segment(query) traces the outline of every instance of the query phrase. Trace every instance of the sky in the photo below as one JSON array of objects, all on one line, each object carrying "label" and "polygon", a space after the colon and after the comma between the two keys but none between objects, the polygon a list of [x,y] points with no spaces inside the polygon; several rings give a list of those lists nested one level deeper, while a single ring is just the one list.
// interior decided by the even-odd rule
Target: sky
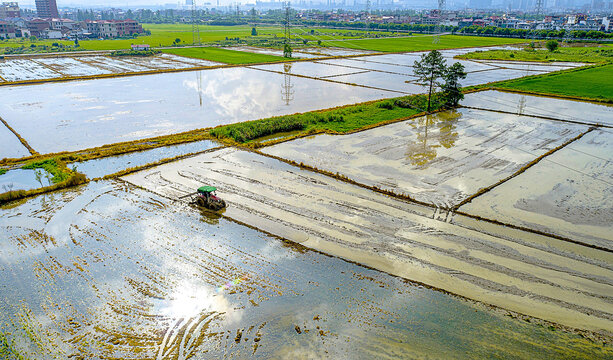
[{"label": "sky", "polygon": [[[148,5],[161,5],[170,3],[172,4],[176,4],[180,2],[184,4],[186,1],[170,0],[57,0],[58,7],[68,7],[72,6],[91,7],[102,6],[109,7],[113,6],[120,7],[128,7]],[[35,6],[35,1],[33,0],[17,0],[20,6]],[[210,0],[200,0],[199,3],[207,2]]]}]

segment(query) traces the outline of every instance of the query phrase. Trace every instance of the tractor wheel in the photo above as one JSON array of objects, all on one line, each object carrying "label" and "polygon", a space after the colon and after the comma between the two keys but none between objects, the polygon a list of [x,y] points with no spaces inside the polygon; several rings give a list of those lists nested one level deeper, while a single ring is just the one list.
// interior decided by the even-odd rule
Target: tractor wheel
[{"label": "tractor wheel", "polygon": [[206,202],[203,198],[199,197],[196,202],[199,207],[206,207]]}]

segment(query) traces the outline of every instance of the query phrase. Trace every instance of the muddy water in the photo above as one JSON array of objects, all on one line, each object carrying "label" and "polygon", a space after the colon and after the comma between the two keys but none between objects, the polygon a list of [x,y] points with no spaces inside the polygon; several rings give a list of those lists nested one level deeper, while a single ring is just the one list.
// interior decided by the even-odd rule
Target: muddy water
[{"label": "muddy water", "polygon": [[156,162],[164,159],[173,158],[182,155],[204,151],[221,145],[212,141],[205,140],[196,142],[172,146],[161,147],[145,151],[131,153],[118,156],[73,163],[69,166],[76,166],[78,171],[84,174],[90,179],[100,178],[112,174],[131,168]]},{"label": "muddy water", "polygon": [[[26,139],[38,151],[43,153],[83,149],[123,141],[127,141],[267,117],[332,107],[400,95],[395,93],[295,77],[288,78],[291,92],[288,97],[281,94],[287,81],[283,75],[246,68],[228,68],[194,72],[148,75],[134,77],[106,79],[0,88],[0,96],[4,99],[0,105],[0,115]],[[50,93],[55,93],[53,97],[45,95]]]},{"label": "muddy water", "polygon": [[6,335],[14,350],[30,359],[73,358],[185,359],[190,358],[338,358],[342,359],[393,358],[558,358],[597,359],[610,357],[613,349],[564,332],[510,318],[486,308],[335,258],[287,245],[280,241],[223,219],[210,218],[187,206],[115,182],[100,182],[76,189],[35,198],[22,205],[0,210],[0,226],[3,236],[0,246],[0,330]]},{"label": "muddy water", "polygon": [[451,207],[479,190],[511,175],[533,159],[587,130],[586,126],[558,123],[529,117],[475,110],[463,109],[456,111],[436,114],[353,134],[340,136],[322,135],[295,140],[263,149],[266,153],[279,156],[335,173],[339,173],[364,184],[394,191],[399,194],[407,194],[417,200],[445,207]]},{"label": "muddy water", "polygon": [[528,233],[510,231],[504,227],[481,222],[467,223],[462,216],[447,214],[435,209],[401,201],[315,173],[300,169],[258,154],[230,149],[223,149],[161,166],[125,177],[127,181],[168,197],[177,199],[203,184],[214,184],[229,205],[223,215],[325,253],[345,258],[380,270],[504,308],[574,327],[613,333],[613,281],[613,257],[610,253]]},{"label": "muddy water", "polygon": [[609,105],[544,97],[525,95],[517,93],[511,93],[496,91],[484,91],[466,95],[461,104],[465,106],[486,109],[529,115],[540,116],[557,119],[574,121],[591,124],[601,124],[613,126],[613,106]]},{"label": "muddy water", "polygon": [[460,210],[509,223],[528,227],[560,235],[613,250],[613,132],[608,129],[594,131],[552,155],[520,176],[475,199],[469,204],[463,206]]}]

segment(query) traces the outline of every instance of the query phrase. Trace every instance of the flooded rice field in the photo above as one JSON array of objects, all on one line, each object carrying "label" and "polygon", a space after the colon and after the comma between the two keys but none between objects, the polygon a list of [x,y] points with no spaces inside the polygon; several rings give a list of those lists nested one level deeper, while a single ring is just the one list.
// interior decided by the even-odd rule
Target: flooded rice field
[{"label": "flooded rice field", "polygon": [[0,61],[0,79],[6,82],[52,79],[62,77],[75,77],[108,74],[118,74],[130,72],[139,72],[155,70],[181,69],[188,68],[221,65],[214,62],[196,59],[191,59],[169,54],[163,54],[150,57],[121,57],[99,56],[72,56],[44,57],[25,59],[14,59],[10,58]]},{"label": "flooded rice field", "polygon": [[171,199],[186,195],[202,184],[214,184],[220,189],[219,194],[229,205],[223,216],[311,248],[472,299],[572,327],[613,334],[613,257],[611,253],[525,232],[518,231],[402,201],[322,175],[298,168],[260,154],[232,149],[222,149],[164,165],[124,177],[129,182]]},{"label": "flooded rice field", "polygon": [[[46,153],[84,149],[114,143],[133,140],[273,116],[303,112],[378,99],[399,96],[398,93],[295,77],[286,78],[282,75],[248,68],[225,68],[213,70],[67,82],[22,86],[0,87],[0,96],[3,100],[0,106],[0,114],[37,152]],[[284,96],[281,91],[287,86],[286,79],[291,85],[291,94]],[[51,93],[55,96],[45,96]]]},{"label": "flooded rice field", "polygon": [[[26,86],[6,86],[0,88],[1,97],[0,114],[37,152],[44,153],[80,150],[93,147],[268,117],[328,108],[362,102],[425,92],[425,88],[415,82],[411,67],[420,53],[364,56],[354,59],[328,60],[329,63],[307,62],[215,69],[119,78],[88,80]],[[57,76],[77,76],[105,72],[129,72],[211,65],[206,62],[164,54],[153,58],[116,58],[97,56],[42,58],[35,60],[10,60],[0,63],[4,67],[14,62],[28,62],[40,65],[41,74],[51,72]],[[463,85],[473,85],[525,76],[537,72],[515,69],[503,69],[479,63],[465,61],[470,72]],[[483,107],[472,95],[467,97],[466,106]],[[37,70],[23,75],[33,79],[38,77]],[[0,154],[0,158],[14,156],[8,151]],[[458,52],[444,52],[445,56],[451,57]],[[53,97],[41,96],[53,92]],[[173,109],[183,109],[179,114]],[[524,114],[531,114],[528,108]]]},{"label": "flooded rice field", "polygon": [[329,358],[344,359],[440,357],[454,359],[482,358],[583,359],[604,359],[612,357],[613,349],[566,332],[504,316],[505,311],[497,311],[428,289],[389,275],[295,246],[224,219],[213,219],[190,207],[117,182],[99,182],[75,189],[37,197],[23,204],[1,209],[0,226],[4,235],[0,247],[0,331],[10,351],[28,359],[91,358],[109,359],[268,358]]},{"label": "flooded rice field", "polygon": [[291,75],[291,74],[311,77],[322,78],[333,76],[349,74],[354,73],[359,70],[349,68],[341,66],[336,66],[314,62],[296,62],[298,63],[275,64],[265,65],[249,66],[252,68],[283,73]]},{"label": "flooded rice field", "polygon": [[117,156],[72,163],[70,166],[75,166],[79,172],[84,174],[90,179],[100,178],[131,168],[150,164],[164,159],[168,159],[183,155],[200,152],[220,146],[218,143],[207,140],[171,146],[160,147],[149,150],[129,153]]},{"label": "flooded rice field", "polygon": [[4,124],[0,123],[0,160],[4,158],[19,158],[31,155],[30,154],[26,147],[21,143],[14,133],[9,130]]},{"label": "flooded rice field", "polygon": [[496,91],[482,91],[474,93],[467,94],[461,104],[467,107],[492,110],[527,115],[537,116],[555,119],[572,121],[594,125],[599,124],[613,126],[613,105],[609,105],[600,103],[593,103],[563,99],[552,98]]},{"label": "flooded rice field", "polygon": [[0,193],[16,190],[29,190],[39,188],[53,184],[50,179],[53,176],[43,169],[38,169],[34,170],[30,169],[13,169],[8,171],[4,175],[0,175]]},{"label": "flooded rice field", "polygon": [[426,92],[426,88],[420,85],[413,83],[416,79],[415,77],[379,72],[374,72],[358,72],[347,75],[341,75],[327,78],[328,80],[347,84],[355,84],[360,86],[385,90],[399,92],[406,94],[416,94]]},{"label": "flooded rice field", "polygon": [[593,131],[559,151],[547,157],[535,167],[529,169],[523,174],[503,184],[460,208],[463,211],[512,224],[536,229],[612,250],[613,249],[613,131],[609,129],[602,129]]},{"label": "flooded rice field", "polygon": [[551,62],[545,63],[530,62],[512,61],[482,60],[472,60],[475,62],[492,66],[509,69],[525,70],[530,71],[557,71],[570,69],[586,65],[582,63]]},{"label": "flooded rice field", "polygon": [[0,61],[0,79],[3,82],[7,82],[42,79],[49,79],[58,78],[62,76],[61,74],[33,60],[25,59],[12,59],[10,60],[6,60]]},{"label": "flooded rice field", "polygon": [[[261,54],[277,56],[283,57],[284,53],[282,49],[263,48],[247,46],[237,46],[235,47],[227,47],[224,49],[239,51]],[[295,48],[292,54],[292,58],[303,59],[309,59],[322,57],[322,55],[304,52],[298,51]]]},{"label": "flooded rice field", "polygon": [[588,130],[586,126],[560,123],[524,116],[495,113],[481,110],[462,109],[422,117],[348,135],[320,135],[294,140],[263,149],[265,153],[281,157],[334,173],[339,173],[360,183],[407,195],[416,200],[447,208],[451,208],[484,187],[489,186],[513,174],[535,158]]}]

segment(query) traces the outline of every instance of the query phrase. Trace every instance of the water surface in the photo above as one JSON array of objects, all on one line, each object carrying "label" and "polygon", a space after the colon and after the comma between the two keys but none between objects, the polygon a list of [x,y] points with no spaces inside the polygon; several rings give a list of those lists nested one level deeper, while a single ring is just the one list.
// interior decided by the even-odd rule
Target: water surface
[{"label": "water surface", "polygon": [[284,358],[304,357],[348,359],[433,357],[438,358],[557,358],[598,359],[610,357],[613,350],[580,337],[527,322],[516,320],[494,311],[354,264],[286,244],[256,231],[222,219],[212,219],[191,208],[118,183],[101,182],[71,190],[38,197],[18,206],[0,211],[0,228],[5,235],[0,243],[0,329],[18,352],[31,358],[42,359],[77,357],[91,358],[172,359],[233,357]]}]

